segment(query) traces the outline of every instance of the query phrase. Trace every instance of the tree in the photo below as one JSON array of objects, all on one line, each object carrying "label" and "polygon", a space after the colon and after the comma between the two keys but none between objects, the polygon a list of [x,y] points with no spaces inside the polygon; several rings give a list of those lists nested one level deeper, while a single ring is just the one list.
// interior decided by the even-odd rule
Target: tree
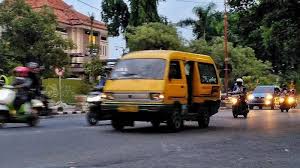
[{"label": "tree", "polygon": [[[266,61],[266,62],[257,59],[255,56],[254,50],[248,47],[236,46],[235,48],[232,43],[228,43],[229,48],[230,64],[232,65],[231,80],[232,83],[234,79],[242,77],[246,79],[252,79],[245,83],[249,86],[255,84],[256,87],[257,82],[263,84],[269,84],[276,81],[277,76],[272,75],[270,74],[272,69],[271,63]],[[189,48],[189,51],[195,53],[210,55],[214,60],[219,67],[223,67],[224,59],[224,42],[223,38],[219,37],[209,42],[203,39],[191,41]]]},{"label": "tree", "polygon": [[140,26],[144,24],[144,23],[157,22],[161,22],[165,19],[164,18],[159,16],[157,9],[158,3],[160,1],[165,1],[163,0],[129,0],[129,5],[128,5],[123,1],[125,0],[103,0],[102,3],[102,16],[103,20],[108,26],[110,35],[115,36],[119,36],[120,32],[124,33],[128,25],[133,26]]},{"label": "tree", "polygon": [[[235,21],[236,28],[231,31],[239,37],[238,44],[246,45],[254,49],[258,58],[262,60],[267,60],[271,62],[273,67],[274,73],[279,74],[288,79],[290,74],[297,74],[300,70],[299,66],[300,62],[299,53],[300,55],[300,38],[298,34],[300,33],[300,22],[299,21],[300,17],[298,13],[300,9],[300,5],[297,0],[262,0],[258,2],[254,0],[244,0],[241,2],[248,1],[252,3],[246,7],[236,2],[231,4],[239,18]],[[298,75],[294,76],[294,80],[296,80]]]},{"label": "tree", "polygon": [[129,23],[130,14],[128,8],[127,4],[122,0],[103,0],[102,3],[102,16],[103,20],[108,26],[109,34],[113,36],[119,36],[120,32],[124,33]]},{"label": "tree", "polygon": [[130,27],[128,33],[126,33],[126,37],[128,38],[128,46],[130,50],[130,51],[145,50],[153,50],[157,49],[168,50],[177,50],[181,48],[182,44],[182,40],[179,36],[177,32],[176,28],[170,25],[166,25],[161,23],[148,23],[150,24],[145,24],[142,26],[134,27]]},{"label": "tree", "polygon": [[104,73],[103,62],[101,62],[101,60],[95,58],[90,61],[90,62],[85,64],[84,67],[85,73],[89,75],[90,79],[90,82],[94,82],[96,77],[100,75],[103,75]]},{"label": "tree", "polygon": [[210,3],[206,8],[204,8],[200,6],[194,8],[193,10],[194,14],[199,18],[195,20],[191,18],[186,19],[179,22],[178,25],[182,27],[188,26],[192,26],[193,28],[193,32],[197,39],[204,38],[202,39],[208,40],[212,39],[213,36],[219,36],[222,34],[223,30],[223,17],[222,19],[223,14],[214,10],[216,6],[214,3]]},{"label": "tree", "polygon": [[39,12],[35,12],[22,0],[11,0],[9,1],[5,1],[0,4],[0,26],[4,29],[0,41],[0,54],[6,62],[16,64],[24,64],[30,61],[35,61],[44,65],[48,69],[52,66],[61,67],[68,63],[68,57],[64,50],[72,48],[73,46],[71,42],[62,38],[61,36],[56,33],[56,29],[57,25],[56,18],[51,9],[44,7]]}]

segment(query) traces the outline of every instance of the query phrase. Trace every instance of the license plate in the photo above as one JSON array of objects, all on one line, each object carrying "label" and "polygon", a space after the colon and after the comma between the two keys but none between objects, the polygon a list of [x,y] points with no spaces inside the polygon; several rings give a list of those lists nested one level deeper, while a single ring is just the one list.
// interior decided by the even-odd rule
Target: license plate
[{"label": "license plate", "polygon": [[118,107],[118,112],[138,112],[139,111],[138,106],[122,106]]}]

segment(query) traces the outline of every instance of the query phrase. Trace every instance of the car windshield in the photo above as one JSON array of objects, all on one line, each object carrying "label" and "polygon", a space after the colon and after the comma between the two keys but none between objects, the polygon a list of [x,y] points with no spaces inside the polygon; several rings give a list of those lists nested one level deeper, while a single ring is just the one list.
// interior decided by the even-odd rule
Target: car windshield
[{"label": "car windshield", "polygon": [[118,63],[116,67],[112,73],[110,79],[114,80],[123,79],[155,79],[160,80],[158,79],[163,79],[165,70],[165,64],[166,61],[162,59],[129,59],[125,60],[122,60]]},{"label": "car windshield", "polygon": [[254,93],[273,93],[274,92],[274,88],[272,87],[257,87],[254,91]]}]

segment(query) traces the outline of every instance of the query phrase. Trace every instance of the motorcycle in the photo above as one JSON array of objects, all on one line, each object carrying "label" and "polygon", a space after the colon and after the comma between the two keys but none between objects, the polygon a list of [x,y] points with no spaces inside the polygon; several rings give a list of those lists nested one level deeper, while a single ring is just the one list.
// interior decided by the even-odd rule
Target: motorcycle
[{"label": "motorcycle", "polygon": [[26,123],[30,126],[32,127],[36,126],[39,122],[39,118],[38,114],[44,107],[43,103],[39,100],[35,99],[31,100],[31,102],[26,102],[20,106],[18,110],[14,108],[14,104],[16,97],[16,92],[13,86],[4,86],[0,91],[0,128],[1,126],[2,128],[5,123]]},{"label": "motorcycle", "polygon": [[101,105],[102,101],[101,97],[103,89],[104,88],[96,88],[91,92],[90,92],[88,96],[86,102],[87,100],[88,108],[88,113],[87,111],[86,117],[87,121],[90,126],[94,126],[97,125],[98,121],[104,120],[108,120],[111,119],[111,115],[110,114],[106,114],[101,111]]},{"label": "motorcycle", "polygon": [[296,100],[296,98],[292,96],[286,95],[282,95],[280,98],[280,108],[281,112],[285,112],[283,111],[289,112],[290,109],[294,106],[295,106]]},{"label": "motorcycle", "polygon": [[232,113],[234,118],[236,118],[240,115],[243,115],[245,119],[246,118],[248,117],[249,110],[248,106],[246,102],[246,96],[243,94],[236,94],[238,95],[234,95],[231,99],[232,105]]}]

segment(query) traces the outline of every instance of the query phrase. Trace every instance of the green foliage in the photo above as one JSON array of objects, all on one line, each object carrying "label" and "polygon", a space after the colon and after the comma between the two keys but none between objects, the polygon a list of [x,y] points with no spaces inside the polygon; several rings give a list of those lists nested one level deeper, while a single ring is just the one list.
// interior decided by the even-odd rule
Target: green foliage
[{"label": "green foliage", "polygon": [[119,36],[120,32],[124,33],[126,30],[128,25],[136,27],[136,26],[140,26],[144,24],[144,23],[157,22],[162,22],[166,21],[164,17],[160,17],[157,10],[158,2],[161,1],[165,1],[163,0],[129,0],[129,5],[126,4],[124,0],[103,0],[102,3],[102,16],[103,20],[108,26],[110,35],[115,36]]},{"label": "green foliage", "polygon": [[204,8],[200,6],[194,8],[193,11],[196,16],[197,16],[197,20],[195,20],[191,18],[186,19],[179,22],[178,25],[182,27],[187,26],[192,26],[193,28],[193,32],[196,37],[196,39],[198,39],[202,38],[206,40],[210,40],[215,36],[220,36],[223,32],[223,14],[214,10],[216,6],[214,3],[210,3],[206,8]]},{"label": "green foliage", "polygon": [[143,26],[135,27],[131,27],[129,31],[126,33],[126,37],[128,40],[128,46],[130,49],[130,51],[145,50],[155,50],[159,49],[166,50],[178,50],[182,46],[181,41],[182,41],[177,32],[176,28],[170,25],[166,25],[161,23],[150,23],[148,24],[144,24]]},{"label": "green foliage", "polygon": [[[86,94],[90,91],[91,86],[83,81],[79,80],[76,80],[62,79],[62,98],[63,102],[68,103],[75,103],[75,99],[73,98],[77,95]],[[59,101],[59,80],[56,78],[51,78],[43,80],[43,85],[45,89],[47,95],[56,102]]]},{"label": "green foliage", "polygon": [[300,72],[299,70],[300,58],[299,56],[300,52],[300,28],[299,15],[300,5],[297,0],[263,0],[259,1],[251,0],[234,1],[234,0],[229,3],[233,9],[233,13],[240,19],[233,20],[230,25],[235,25],[229,28],[231,32],[235,37],[239,36],[239,40],[233,41],[237,44],[240,44],[248,46],[254,49],[257,57],[262,60],[267,60],[271,62],[273,67],[274,72],[289,80],[291,74],[296,75],[293,78],[297,79],[296,74]]},{"label": "green foliage", "polygon": [[122,0],[103,0],[102,3],[102,16],[103,20],[108,26],[109,34],[113,36],[119,36],[120,32],[125,32],[125,30],[129,23],[129,19],[130,15],[127,4]]},{"label": "green foliage", "polygon": [[5,1],[0,4],[0,26],[3,27],[4,31],[0,40],[0,53],[4,62],[7,63],[5,69],[9,69],[17,64],[24,64],[30,61],[34,61],[45,64],[43,65],[48,69],[52,66],[62,66],[68,63],[69,61],[68,57],[64,50],[69,49],[73,46],[71,42],[64,39],[56,33],[56,29],[57,25],[56,18],[52,11],[46,7],[42,8],[39,12],[35,12],[22,0],[13,0],[9,1]]},{"label": "green foliage", "polygon": [[[256,58],[255,55],[254,50],[248,47],[236,46],[235,47],[232,43],[228,43],[229,49],[230,64],[232,65],[231,82],[235,79],[242,77],[246,79],[246,83],[251,89],[253,84],[254,87],[257,81],[258,84],[268,84],[275,83],[278,77],[270,74],[272,67],[270,62],[264,62]],[[195,53],[210,55],[214,60],[219,67],[223,67],[224,59],[224,43],[223,39],[219,37],[209,42],[202,39],[200,40],[196,40],[191,42],[189,47],[189,51]]]},{"label": "green foliage", "polygon": [[103,62],[102,62],[98,59],[95,58],[93,59],[88,63],[87,63],[84,65],[85,73],[94,78],[100,75],[103,75],[104,73]]}]

